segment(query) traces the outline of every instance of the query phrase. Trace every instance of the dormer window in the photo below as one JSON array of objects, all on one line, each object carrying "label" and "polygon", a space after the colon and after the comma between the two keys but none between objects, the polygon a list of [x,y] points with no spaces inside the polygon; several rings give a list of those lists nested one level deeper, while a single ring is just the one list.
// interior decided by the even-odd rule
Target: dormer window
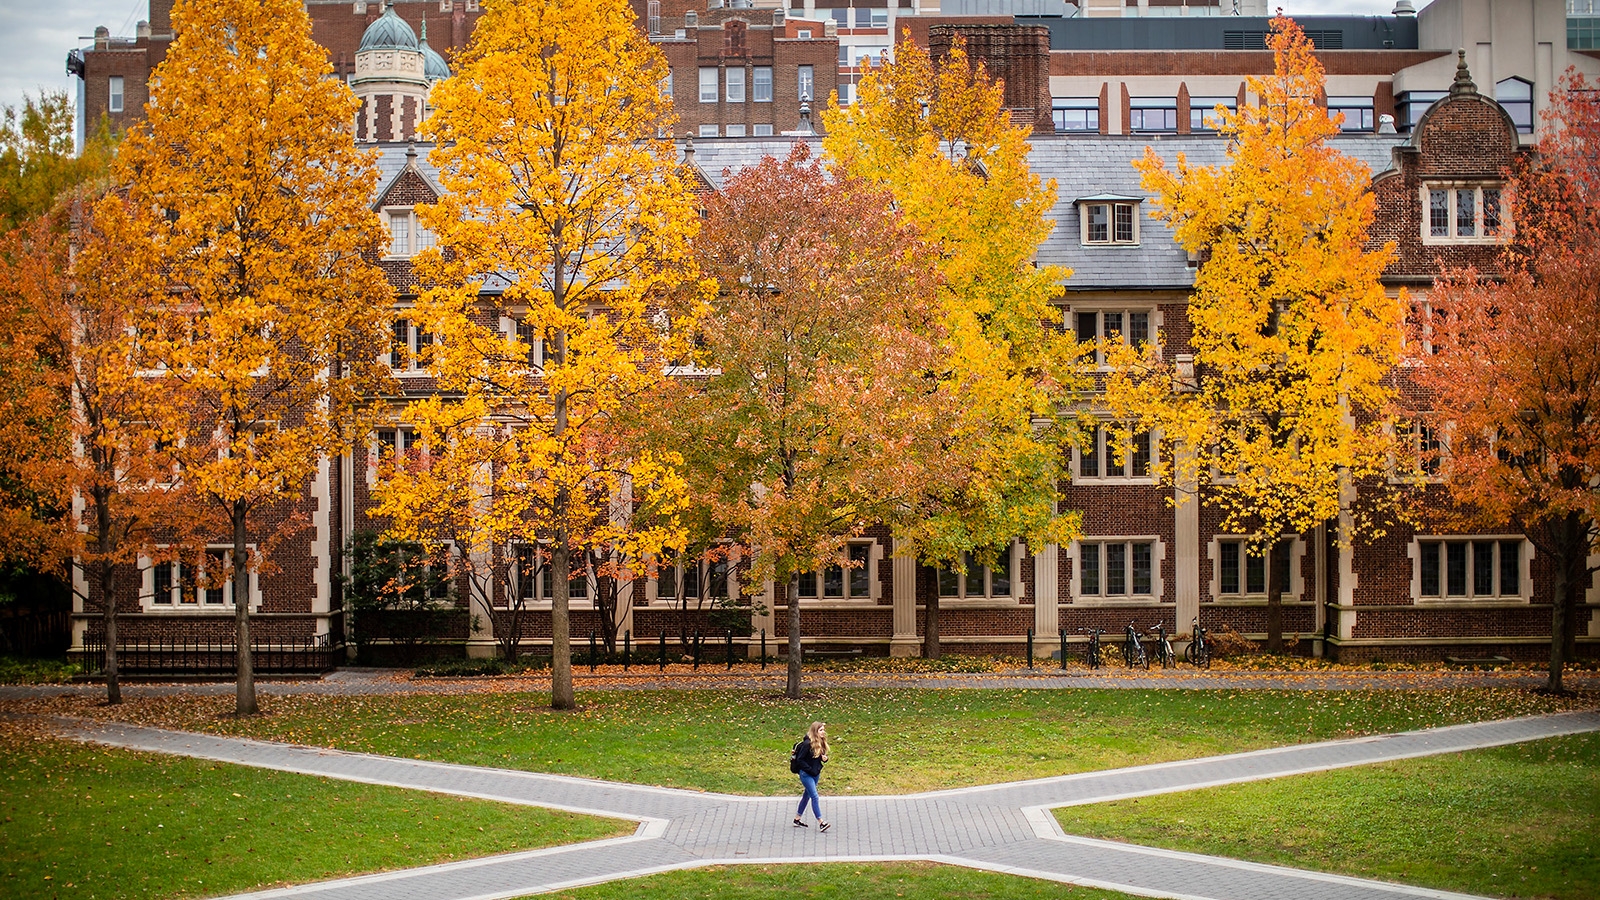
[{"label": "dormer window", "polygon": [[1079,200],[1081,227],[1081,243],[1088,245],[1137,245],[1139,241],[1139,222],[1138,209],[1142,200],[1138,198],[1114,195],[1100,195]]},{"label": "dormer window", "polygon": [[1502,205],[1502,190],[1500,184],[1443,184],[1433,183],[1422,186],[1424,214],[1421,233],[1425,243],[1497,243],[1504,240],[1509,230],[1505,210]]},{"label": "dormer window", "polygon": [[390,244],[387,255],[392,258],[411,258],[421,251],[435,246],[435,236],[417,220],[413,208],[390,208],[385,211],[385,218],[390,237]]}]

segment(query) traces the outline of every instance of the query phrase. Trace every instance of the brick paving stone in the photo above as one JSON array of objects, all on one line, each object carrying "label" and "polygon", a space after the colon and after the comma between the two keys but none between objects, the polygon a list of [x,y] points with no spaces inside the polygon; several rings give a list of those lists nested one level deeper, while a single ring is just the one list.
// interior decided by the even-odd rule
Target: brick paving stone
[{"label": "brick paving stone", "polygon": [[307,896],[323,900],[493,900],[695,866],[757,862],[925,859],[1156,896],[1202,900],[1395,900],[1407,897],[1455,898],[1463,895],[1064,835],[1044,809],[1129,796],[1176,791],[1600,730],[1600,712],[1575,712],[1472,724],[996,785],[894,797],[823,797],[823,812],[835,825],[829,832],[791,826],[798,797],[750,798],[605,782],[597,780],[394,758],[75,719],[54,720],[64,733],[83,740],[315,775],[580,811],[641,821],[641,831],[630,837],[313,884],[249,895],[253,898]]}]

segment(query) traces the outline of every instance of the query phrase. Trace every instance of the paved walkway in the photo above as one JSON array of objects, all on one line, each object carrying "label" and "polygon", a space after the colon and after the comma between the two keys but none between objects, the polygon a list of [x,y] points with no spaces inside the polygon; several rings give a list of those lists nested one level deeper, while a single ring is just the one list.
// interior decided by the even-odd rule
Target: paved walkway
[{"label": "paved walkway", "polygon": [[700,866],[747,863],[928,860],[1157,897],[1203,900],[1298,898],[1305,900],[1393,900],[1405,897],[1456,898],[1464,895],[1064,835],[1049,808],[1179,791],[1600,730],[1600,712],[1576,712],[1456,726],[964,789],[893,797],[824,798],[825,813],[835,824],[829,834],[790,826],[796,799],[740,797],[335,751],[75,719],[55,720],[64,733],[82,740],[280,770],[609,816],[641,822],[634,836],[312,884],[242,896],[328,900],[492,900]]}]

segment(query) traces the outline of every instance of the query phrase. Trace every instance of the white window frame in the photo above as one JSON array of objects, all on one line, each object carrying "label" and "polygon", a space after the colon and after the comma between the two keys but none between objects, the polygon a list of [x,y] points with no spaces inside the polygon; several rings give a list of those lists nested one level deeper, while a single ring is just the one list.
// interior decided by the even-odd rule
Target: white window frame
[{"label": "white window frame", "polygon": [[108,113],[122,113],[125,108],[125,81],[123,76],[108,76]]},{"label": "white window frame", "polygon": [[[663,608],[677,608],[676,587],[684,577],[685,567],[681,565],[666,565],[659,568],[656,576],[644,580],[643,585],[645,599],[648,605]],[[709,584],[717,566],[725,566],[725,596],[708,593],[705,598],[709,601],[733,600],[741,596],[741,584],[737,575],[739,560],[738,552],[730,551],[724,559],[715,561],[697,560],[696,564],[698,584]],[[669,569],[673,572],[674,591],[667,593],[662,592],[660,570]],[[699,603],[698,594],[687,596],[684,601],[691,603]]]},{"label": "white window frame", "polygon": [[726,69],[725,76],[725,98],[728,103],[746,103],[746,70],[740,66],[731,66]]},{"label": "white window frame", "polygon": [[[390,352],[386,356],[386,361],[394,373],[402,375],[414,375],[427,372],[427,368],[420,359],[422,348],[433,344],[433,336],[407,315],[397,315],[390,332],[392,342],[397,333],[395,327],[404,323],[405,335],[403,339],[404,348],[400,348],[396,343],[392,343]],[[421,339],[425,334],[428,339],[427,344],[422,343]],[[410,309],[400,309],[399,313],[408,313]],[[396,361],[396,353],[400,353],[400,358]]]},{"label": "white window frame", "polygon": [[[796,591],[799,601],[809,607],[845,606],[849,607],[874,604],[881,598],[880,564],[883,558],[883,549],[881,544],[870,538],[851,540],[847,548],[866,547],[866,563],[859,569],[845,569],[831,566],[808,573],[816,579],[814,596],[801,593],[803,587]],[[843,597],[828,597],[824,595],[826,589],[823,580],[828,570],[834,568],[840,568],[842,572]],[[852,590],[851,575],[857,571],[864,571],[867,589],[865,595],[858,595]],[[804,584],[804,574],[799,583]]]},{"label": "white window frame", "polygon": [[716,67],[703,67],[698,67],[698,78],[699,102],[703,104],[710,103],[717,103],[719,98],[718,71]]},{"label": "white window frame", "polygon": [[[1413,536],[1406,550],[1412,574],[1410,589],[1411,599],[1415,605],[1481,607],[1487,604],[1528,605],[1532,598],[1532,561],[1536,553],[1534,545],[1523,534],[1500,533],[1496,534],[1422,534]],[[1467,550],[1466,590],[1462,595],[1449,594],[1448,570],[1448,544],[1465,543]],[[1476,594],[1473,580],[1478,543],[1494,543],[1491,573],[1493,592],[1483,595]],[[1439,595],[1422,595],[1423,544],[1439,544]],[[1518,591],[1514,594],[1501,594],[1502,574],[1502,542],[1516,542],[1519,546],[1517,566]]]},{"label": "white window frame", "polygon": [[[1506,185],[1501,182],[1457,182],[1435,181],[1423,183],[1419,188],[1420,214],[1420,235],[1424,245],[1491,245],[1505,243],[1511,236],[1513,228],[1506,200]],[[1457,218],[1459,193],[1471,190],[1474,194],[1474,234],[1465,236],[1459,235]],[[1433,235],[1431,225],[1433,191],[1444,191],[1447,198],[1446,210],[1448,235]],[[1485,190],[1498,192],[1499,221],[1498,232],[1489,236],[1484,233],[1484,194]]]},{"label": "white window frame", "polygon": [[[993,581],[993,568],[977,564],[969,552],[967,556],[968,575],[964,576],[942,566],[934,565],[934,587],[940,607],[965,606],[1017,606],[1023,601],[1025,585],[1020,575],[1025,549],[1022,541],[1014,540],[1001,552],[1009,566],[1009,589],[1003,593],[995,593]],[[956,594],[944,594],[941,583],[942,578],[947,573],[956,575]],[[975,569],[984,584],[981,593],[972,593],[969,589],[968,578],[973,574]]]},{"label": "white window frame", "polygon": [[508,342],[520,338],[529,348],[526,359],[530,371],[540,374],[543,370],[545,359],[543,337],[533,334],[531,326],[526,325],[527,310],[521,310],[501,317],[501,330]]},{"label": "white window frame", "polygon": [[[1132,314],[1145,314],[1147,325],[1146,345],[1153,345],[1159,350],[1159,338],[1163,324],[1163,318],[1160,308],[1154,304],[1148,305],[1098,306],[1074,304],[1066,309],[1064,325],[1069,335],[1078,336],[1079,316],[1092,314],[1096,316],[1095,336],[1106,336],[1106,314],[1119,314],[1122,318],[1123,327],[1115,331],[1120,337],[1122,343],[1126,344],[1130,341],[1131,319]],[[1102,369],[1106,368],[1105,355],[1096,349],[1096,366]]]},{"label": "white window frame", "polygon": [[743,124],[729,124],[725,127],[724,136],[729,137],[746,137],[746,126]]},{"label": "white window frame", "polygon": [[[594,610],[598,586],[596,574],[582,554],[575,554],[569,557],[571,563],[582,563],[580,572],[574,565],[569,582],[582,580],[586,596],[578,597],[569,595],[569,610]],[[534,597],[523,600],[519,608],[526,610],[547,610],[553,607],[553,578],[547,565],[534,579]],[[526,542],[512,542],[508,549],[509,576],[508,583],[513,596],[504,599],[507,604],[521,591],[522,583],[520,549],[536,545]]]},{"label": "white window frame", "polygon": [[[1178,132],[1177,108],[1177,97],[1131,97],[1129,105],[1128,132],[1135,134],[1174,134]],[[1162,116],[1163,120],[1162,127],[1158,128],[1145,127],[1146,111],[1159,111],[1170,114],[1172,123],[1170,127],[1166,126],[1166,115]],[[1140,125],[1134,126],[1136,120]]]},{"label": "white window frame", "polygon": [[1141,433],[1149,440],[1149,458],[1145,474],[1134,474],[1135,466],[1133,441],[1134,435],[1124,445],[1121,472],[1112,472],[1117,465],[1113,452],[1114,423],[1107,421],[1096,422],[1092,438],[1103,475],[1083,475],[1084,456],[1082,447],[1072,447],[1072,483],[1076,485],[1095,484],[1135,484],[1152,485],[1156,483],[1155,473],[1159,458],[1159,435],[1154,431]]},{"label": "white window frame", "polygon": [[[207,603],[203,595],[208,588],[199,586],[197,578],[193,586],[193,600],[182,600],[178,593],[182,590],[182,568],[191,564],[187,558],[177,560],[139,555],[137,564],[141,578],[139,596],[142,611],[147,613],[189,615],[202,613],[231,615],[235,613],[231,567],[232,544],[212,544],[206,546],[206,554],[220,559],[226,572],[220,587],[224,594],[221,603]],[[168,563],[179,567],[175,584],[169,588],[170,600],[163,602],[156,602],[156,567]],[[258,573],[251,570],[248,574],[251,610],[259,611],[262,600]],[[247,553],[255,553],[258,546],[254,543],[247,543]]]},{"label": "white window frame", "polygon": [[751,83],[751,102],[768,103],[773,102],[773,66],[757,66],[753,68]]},{"label": "white window frame", "polygon": [[[1164,601],[1166,545],[1159,535],[1087,535],[1069,546],[1068,555],[1072,567],[1071,596],[1074,605],[1089,607],[1098,606],[1155,606],[1172,605]],[[1125,584],[1130,592],[1119,594],[1106,594],[1105,552],[1102,548],[1108,544],[1124,544],[1124,566]],[[1133,549],[1134,544],[1151,544],[1151,593],[1133,593]],[[1082,588],[1084,550],[1085,546],[1093,546],[1100,559],[1100,591],[1087,595]]]},{"label": "white window frame", "polygon": [[[1078,202],[1080,225],[1080,245],[1091,247],[1110,246],[1139,246],[1141,242],[1141,200],[1083,200]],[[1091,235],[1091,218],[1096,207],[1104,207],[1106,218],[1106,240],[1094,240]],[[1126,211],[1131,218],[1131,238],[1118,238],[1118,215]]]},{"label": "white window frame", "polygon": [[[384,226],[389,236],[389,243],[384,255],[388,259],[411,259],[424,250],[436,246],[437,239],[435,234],[422,226],[415,213],[415,207],[407,206],[397,206],[383,208],[383,218]],[[395,224],[404,222],[406,231],[405,244],[401,246],[395,235]]]},{"label": "white window frame", "polygon": [[[1212,564],[1209,591],[1212,602],[1230,605],[1258,605],[1266,603],[1272,575],[1270,555],[1262,557],[1265,567],[1265,579],[1262,591],[1249,591],[1246,563],[1251,555],[1248,550],[1249,535],[1219,534],[1213,536],[1208,545],[1208,558]],[[1308,602],[1302,567],[1307,544],[1299,537],[1291,534],[1279,535],[1279,542],[1290,541],[1289,558],[1289,585],[1284,588],[1281,598],[1282,603]],[[1239,591],[1225,594],[1221,593],[1222,581],[1222,547],[1224,543],[1239,543]]]},{"label": "white window frame", "polygon": [[752,135],[756,137],[770,137],[774,135],[774,125],[767,123],[759,123],[752,126]]}]

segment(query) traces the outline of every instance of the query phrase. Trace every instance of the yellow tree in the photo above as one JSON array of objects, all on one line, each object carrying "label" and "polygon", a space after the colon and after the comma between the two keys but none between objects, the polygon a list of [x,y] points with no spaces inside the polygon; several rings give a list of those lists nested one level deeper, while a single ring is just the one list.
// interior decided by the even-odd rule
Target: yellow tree
[{"label": "yellow tree", "polygon": [[374,263],[382,227],[368,206],[377,177],[369,155],[355,149],[348,131],[356,100],[331,74],[325,51],[311,39],[305,7],[295,0],[220,0],[177,3],[172,11],[176,41],[153,75],[146,120],[124,139],[113,175],[129,190],[131,218],[117,235],[171,287],[140,316],[139,351],[149,366],[162,371],[163,429],[172,436],[182,482],[211,528],[228,530],[238,661],[237,712],[257,712],[251,656],[249,574],[267,562],[272,544],[300,524],[288,510],[321,466],[351,438],[354,413],[389,377],[380,364],[392,292]]},{"label": "yellow tree", "polygon": [[[439,387],[453,399],[418,402],[405,413],[410,420],[450,441],[489,441],[481,446],[463,444],[439,458],[441,464],[483,468],[506,499],[496,503],[500,532],[547,551],[552,574],[552,706],[573,707],[568,610],[572,556],[605,539],[612,499],[631,479],[653,485],[661,460],[628,456],[615,434],[617,412],[650,390],[663,371],[652,299],[691,271],[687,245],[698,221],[671,144],[657,136],[671,132],[670,105],[658,86],[668,70],[658,50],[636,29],[625,0],[580,0],[560,3],[500,3],[488,6],[451,78],[435,87],[423,133],[438,143],[431,156],[447,194],[419,214],[439,242],[418,264],[427,289],[415,314],[438,338],[428,360]],[[398,491],[384,505],[391,514],[404,515],[408,502]]]},{"label": "yellow tree", "polygon": [[[1367,167],[1328,144],[1339,127],[1319,104],[1324,76],[1309,41],[1292,19],[1274,18],[1269,42],[1275,56],[1274,74],[1248,80],[1259,101],[1234,113],[1218,108],[1230,163],[1217,167],[1191,167],[1180,154],[1172,169],[1151,149],[1137,165],[1158,201],[1154,216],[1169,223],[1179,244],[1202,258],[1187,309],[1193,328],[1194,374],[1175,373],[1146,350],[1106,346],[1111,368],[1105,403],[1133,429],[1158,431],[1169,449],[1159,475],[1184,487],[1204,485],[1204,497],[1221,508],[1223,529],[1250,536],[1256,552],[1277,554],[1282,534],[1300,533],[1339,517],[1341,543],[1381,524],[1353,520],[1350,502],[1354,481],[1383,473],[1391,458],[1390,429],[1382,417],[1392,392],[1385,380],[1397,357],[1405,300],[1387,295],[1378,278],[1393,249],[1364,250],[1374,207]],[[1268,566],[1268,644],[1274,652],[1282,647],[1281,564]]]},{"label": "yellow tree", "polygon": [[[1072,541],[1079,531],[1080,516],[1060,512],[1058,484],[1064,479],[1062,446],[1075,433],[1071,421],[1059,417],[1082,384],[1051,300],[1071,270],[1033,264],[1034,253],[1053,227],[1047,215],[1055,199],[1054,185],[1031,173],[1027,163],[1029,128],[1012,125],[1003,106],[1003,86],[970,60],[959,40],[937,64],[911,40],[902,40],[892,63],[874,70],[860,82],[856,104],[825,110],[825,148],[842,172],[887,189],[904,215],[937,250],[941,284],[937,299],[944,335],[939,387],[952,398],[947,447],[960,458],[953,481],[931,484],[920,514],[896,535],[923,559],[964,571],[968,563],[987,564],[1017,537],[1035,546]],[[924,652],[930,659],[940,656],[937,591],[927,605]]]}]

